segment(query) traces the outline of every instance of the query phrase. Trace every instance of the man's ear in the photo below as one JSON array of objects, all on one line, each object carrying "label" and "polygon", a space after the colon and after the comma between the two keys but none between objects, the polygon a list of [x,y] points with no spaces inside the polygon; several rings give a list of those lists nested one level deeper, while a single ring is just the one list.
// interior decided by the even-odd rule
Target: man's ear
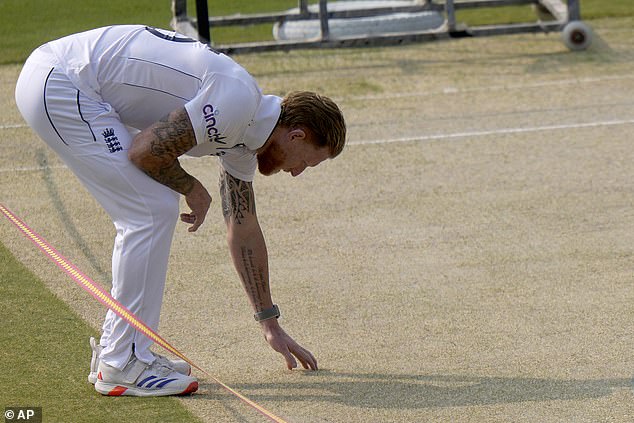
[{"label": "man's ear", "polygon": [[292,141],[302,141],[306,138],[306,134],[304,130],[301,128],[297,128],[292,130],[288,132],[288,138]]}]

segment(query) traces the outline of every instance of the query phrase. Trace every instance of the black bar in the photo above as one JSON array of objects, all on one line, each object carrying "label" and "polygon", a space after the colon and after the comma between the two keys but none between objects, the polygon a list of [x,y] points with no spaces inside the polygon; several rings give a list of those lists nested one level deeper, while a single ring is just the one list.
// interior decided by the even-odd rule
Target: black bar
[{"label": "black bar", "polygon": [[578,0],[568,0],[567,4],[568,10],[568,20],[571,21],[577,21],[581,20],[580,6]]},{"label": "black bar", "polygon": [[[280,13],[239,14],[231,16],[211,17],[208,19],[211,26],[221,26],[244,25],[290,21],[310,19],[319,19],[320,16],[319,12],[308,12],[304,13],[300,12],[296,13],[278,12]],[[328,19],[341,18],[354,18],[375,16],[394,13],[409,12],[417,12],[435,10],[442,11],[443,7],[439,5],[431,4],[425,5],[390,7],[391,6],[371,8],[360,10],[338,11],[331,11],[327,13]]]},{"label": "black bar", "polygon": [[208,22],[209,18],[207,0],[196,0],[196,5],[197,27],[198,32],[199,40],[204,43],[209,43],[210,39],[210,30]]},{"label": "black bar", "polygon": [[327,7],[327,0],[319,0],[319,16],[321,32],[321,36],[322,40],[327,40],[330,38],[328,18]]},{"label": "black bar", "polygon": [[186,0],[172,0],[172,8],[173,14],[177,21],[178,22],[188,21]]},{"label": "black bar", "polygon": [[446,32],[425,32],[383,35],[362,38],[352,37],[324,40],[288,41],[276,41],[256,43],[248,43],[228,45],[217,45],[213,46],[215,50],[226,54],[249,53],[271,51],[287,51],[297,49],[313,48],[368,47],[403,45],[414,42],[421,42],[462,37],[479,37],[498,35],[506,35],[526,33],[534,33],[556,31],[561,31],[563,24],[556,22],[551,23],[531,24],[512,24],[501,26],[476,26],[452,33]]},{"label": "black bar", "polygon": [[504,6],[514,6],[521,5],[534,4],[538,3],[538,0],[472,0],[467,2],[454,2],[454,8],[457,10],[469,9],[478,8],[484,8]]}]

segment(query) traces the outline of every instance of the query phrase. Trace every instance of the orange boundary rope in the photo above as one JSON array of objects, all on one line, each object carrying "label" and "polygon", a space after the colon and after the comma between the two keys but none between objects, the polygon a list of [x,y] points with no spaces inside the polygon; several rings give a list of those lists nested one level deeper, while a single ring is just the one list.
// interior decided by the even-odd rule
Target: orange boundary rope
[{"label": "orange boundary rope", "polygon": [[288,423],[222,382],[198,366],[149,327],[133,313],[115,299],[98,284],[82,272],[51,246],[48,242],[35,232],[7,208],[0,204],[0,210],[5,216],[12,223],[52,261],[75,281],[78,285],[140,332],[165,349],[188,363],[208,376],[223,388],[251,407],[272,421],[278,423]]}]

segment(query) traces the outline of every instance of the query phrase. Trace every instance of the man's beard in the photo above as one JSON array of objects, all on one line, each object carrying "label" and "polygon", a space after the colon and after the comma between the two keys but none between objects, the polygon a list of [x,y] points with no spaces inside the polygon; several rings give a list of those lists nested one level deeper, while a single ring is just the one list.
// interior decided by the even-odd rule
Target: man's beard
[{"label": "man's beard", "polygon": [[258,167],[259,172],[263,175],[268,176],[272,175],[282,170],[282,165],[286,157],[284,152],[274,140],[266,149],[257,155]]}]

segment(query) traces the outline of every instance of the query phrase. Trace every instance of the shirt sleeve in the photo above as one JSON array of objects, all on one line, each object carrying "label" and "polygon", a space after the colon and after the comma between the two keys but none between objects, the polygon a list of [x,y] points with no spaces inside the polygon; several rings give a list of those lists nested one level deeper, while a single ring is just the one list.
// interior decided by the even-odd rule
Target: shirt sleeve
[{"label": "shirt sleeve", "polygon": [[237,147],[227,151],[227,153],[219,157],[220,166],[227,172],[236,178],[248,182],[252,182],[257,168],[257,157],[255,152],[244,147]]},{"label": "shirt sleeve", "polygon": [[184,105],[191,121],[195,134],[197,146],[193,148],[204,154],[220,154],[243,142],[244,134],[256,111],[259,103],[260,93],[256,91],[249,85],[238,79],[220,74],[210,76],[204,84],[199,93]]}]

